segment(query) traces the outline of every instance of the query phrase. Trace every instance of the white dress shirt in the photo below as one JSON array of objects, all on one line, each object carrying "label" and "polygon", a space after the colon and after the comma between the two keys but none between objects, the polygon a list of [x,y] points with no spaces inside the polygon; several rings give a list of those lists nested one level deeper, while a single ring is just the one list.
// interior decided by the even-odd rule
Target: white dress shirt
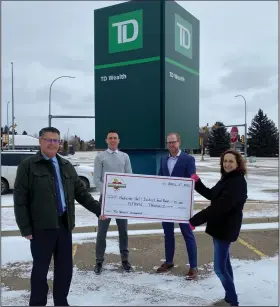
[{"label": "white dress shirt", "polygon": [[170,176],[171,176],[172,173],[177,161],[179,156],[180,156],[181,152],[181,150],[179,150],[179,151],[175,157],[171,156],[171,154],[169,154],[169,157],[167,163],[168,168]]}]

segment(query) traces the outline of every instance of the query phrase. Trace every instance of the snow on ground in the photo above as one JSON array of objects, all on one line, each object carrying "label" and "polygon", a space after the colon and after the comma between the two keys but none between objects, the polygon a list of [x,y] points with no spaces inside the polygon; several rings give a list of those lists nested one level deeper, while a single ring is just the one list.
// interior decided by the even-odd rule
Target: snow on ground
[{"label": "snow on ground", "polygon": [[[249,174],[246,179],[248,187],[248,199],[253,200],[276,201],[278,202],[279,197],[278,188],[278,181],[279,179],[277,175],[274,176],[254,175]],[[211,171],[213,172],[204,172],[200,174],[200,178],[205,185],[210,188],[214,186],[220,178],[220,173]],[[196,200],[204,200],[206,199],[196,192],[195,191],[194,198]]]},{"label": "snow on ground", "polygon": [[[190,282],[181,277],[174,276],[170,274],[160,275],[151,273],[137,272],[128,274],[116,272],[118,265],[106,264],[102,275],[96,276],[93,271],[81,271],[75,267],[69,298],[69,305],[90,306],[100,305],[155,306],[163,305],[196,306],[210,305],[224,296],[224,292],[219,280],[213,273],[207,278]],[[240,306],[277,306],[278,300],[278,254],[277,256],[256,261],[249,261],[234,259],[232,261],[237,292],[239,296]],[[18,270],[19,266],[7,266],[7,261],[12,262],[25,261],[20,265],[23,272],[20,277],[29,278],[31,270],[31,256],[29,248],[29,242],[19,237],[4,237],[2,241],[2,270]],[[21,306],[28,305],[29,291],[11,291],[2,285],[2,305],[9,306]],[[117,239],[108,239],[106,253],[119,254]],[[82,237],[80,233],[73,241],[77,243],[82,243]],[[50,293],[48,301],[48,305],[54,304]],[[50,272],[48,276],[52,279],[54,272]]]},{"label": "snow on ground", "polygon": [[[278,187],[278,175],[277,171],[278,165],[278,159],[270,158],[257,158],[256,163],[248,163],[249,173],[247,177],[248,187],[248,199],[253,200],[273,201],[278,202],[279,198]],[[206,186],[213,187],[220,178],[219,169],[219,158],[213,158],[205,157],[205,161],[200,161],[201,157],[199,155],[195,155],[198,173]],[[11,194],[1,196],[1,230],[17,230],[12,205],[13,207],[13,198]],[[95,216],[91,214],[81,206],[77,204],[76,211],[76,223],[77,227],[86,226],[97,226],[97,220]],[[273,217],[278,216],[278,207],[272,205],[271,208],[265,208],[264,210],[256,211],[244,212],[244,218],[259,217]],[[67,157],[73,161],[84,164],[85,163],[93,165],[94,159],[97,153],[95,152],[79,152],[72,156]],[[138,219],[140,220],[129,220],[129,224],[142,223],[148,223],[154,221],[146,221]],[[194,197],[195,201],[205,200],[201,195],[195,192]],[[99,193],[93,192],[92,194],[95,199],[99,199]],[[111,223],[115,225],[115,220],[113,219]],[[265,168],[270,170],[263,172]]]},{"label": "snow on ground", "polygon": [[[9,237],[1,237],[1,246],[2,244],[1,253],[1,264],[2,268],[8,265],[18,262],[28,262],[32,261],[32,256],[30,250],[30,241],[24,238],[19,236],[15,236]],[[95,238],[93,238],[92,234],[88,233],[84,233],[80,234],[73,234],[73,244],[82,244],[85,242],[95,242]],[[117,239],[107,239],[106,255],[111,253],[116,254],[120,253],[119,252],[119,247]],[[110,232],[108,232],[108,237],[110,237]]]},{"label": "snow on ground", "polygon": [[[75,219],[76,227],[98,226],[98,220],[96,216],[80,205],[76,205],[76,217]],[[8,208],[3,207],[1,210],[1,230],[4,231],[9,231],[18,230],[18,227],[16,223],[14,213],[14,209],[10,207]],[[146,224],[153,223],[156,221],[144,220],[138,219],[140,220],[129,220],[128,223],[131,224],[137,224],[144,223]],[[111,225],[116,225],[116,220],[112,218]]]},{"label": "snow on ground", "polygon": [[[76,205],[76,227],[98,226],[98,220],[96,216],[80,205]],[[13,207],[3,207],[1,210],[1,231],[8,231],[19,230],[15,220],[14,211]],[[264,210],[248,211],[244,211],[244,218],[249,218],[272,217],[278,217],[278,205],[274,204],[269,208],[266,206]],[[133,219],[129,219],[128,222],[130,224],[143,224],[156,223],[156,221],[151,220]],[[116,219],[111,219],[111,225],[116,225]],[[95,195],[94,194],[94,198],[97,199],[100,197]],[[194,213],[198,212],[200,210],[194,210]]]},{"label": "snow on ground", "polygon": [[[254,162],[250,162],[250,157],[248,157],[247,162],[247,167],[251,169],[261,167],[269,168],[273,168],[278,167],[279,159],[277,158],[254,158],[257,160]],[[201,161],[201,156],[199,155],[194,155],[196,162],[196,166],[201,167],[201,166],[210,167],[218,167],[219,169],[220,158],[214,157],[205,156],[203,161]],[[88,159],[90,159],[90,156],[88,156]]]},{"label": "snow on ground", "polygon": [[[97,277],[92,271],[80,271],[75,267],[69,300],[70,305],[139,305],[178,305],[183,306],[210,305],[215,301],[223,298],[224,292],[218,279],[214,274],[205,279],[192,282],[187,281],[180,277],[170,275],[161,275],[144,273],[122,274],[115,271],[115,265],[107,264],[102,275]],[[278,256],[274,257],[257,261],[247,261],[234,259],[232,262],[234,270],[237,291],[239,295],[240,305],[245,306],[278,306]],[[256,163],[248,163],[249,174],[247,179],[249,198],[256,200],[267,200],[278,201],[278,179],[276,171],[278,167],[278,159],[269,159],[257,158]],[[15,270],[17,266],[8,267],[8,263],[14,263],[19,262],[25,269],[24,277],[30,276],[31,264],[30,242],[20,237],[1,237],[1,251],[2,273],[4,269]],[[204,183],[211,188],[219,179],[219,159],[206,157],[206,161],[200,161],[200,156],[195,156],[198,171]],[[13,207],[12,194],[1,196],[2,230],[13,230],[17,229],[14,218]],[[6,287],[2,287],[2,305],[11,306],[28,305],[29,291],[11,291]],[[97,226],[97,219],[81,206],[77,205],[76,210],[77,226]],[[95,153],[78,153],[68,158],[74,162],[93,165]],[[118,231],[112,231],[107,234],[108,240],[106,253],[119,253],[118,240],[113,238],[118,236]],[[95,242],[96,233],[73,234],[73,243],[80,244],[84,242]],[[241,229],[278,229],[279,223],[244,224]],[[278,210],[273,209],[259,212],[245,212],[243,217],[278,216]],[[153,230],[147,230],[129,231],[129,235],[162,233],[162,228]],[[258,174],[258,170],[268,170],[269,176],[262,173]],[[147,221],[137,220],[129,220],[130,224],[138,222],[145,223]],[[195,231],[205,231],[205,226],[196,227]],[[204,200],[201,196],[195,193],[195,200]],[[51,295],[47,305],[53,305]],[[99,198],[98,193],[92,193],[95,199]],[[180,232],[180,228],[176,228],[174,232]],[[111,224],[115,224],[115,220],[112,220]]]},{"label": "snow on ground", "polygon": [[[256,158],[256,162],[250,162],[250,158],[247,159],[247,165],[249,173],[256,171],[259,169],[266,170],[277,170],[279,163],[279,158]],[[194,155],[196,162],[196,166],[199,172],[203,168],[209,168],[210,171],[215,169],[219,171],[219,167],[220,158],[213,158],[208,156],[204,156],[204,161],[201,161],[201,155]],[[68,156],[68,159],[73,162],[83,164],[87,164],[94,165],[94,160],[98,152],[78,152],[72,156]]]},{"label": "snow on ground", "polygon": [[7,194],[5,195],[1,195],[1,207],[6,207],[13,206],[14,204],[13,199],[13,195],[11,194]]},{"label": "snow on ground", "polygon": [[[256,158],[256,162],[250,163],[248,157],[248,174],[247,178],[248,184],[248,198],[254,200],[267,200],[278,201],[279,197],[278,190],[278,158]],[[194,155],[196,162],[197,172],[201,177],[206,186],[211,187],[220,179],[219,168],[219,158],[210,158],[209,156],[205,156],[205,160],[201,161],[201,155]],[[94,164],[94,159],[98,152],[78,152],[73,156],[69,156],[69,159],[82,164],[84,163],[92,165]],[[204,198],[196,192],[195,195],[195,200],[203,200]],[[265,170],[269,175],[263,174]],[[259,172],[260,169],[262,173]]]},{"label": "snow on ground", "polygon": [[[249,171],[260,168],[269,170],[272,169],[277,169],[279,161],[278,158],[256,158],[256,162],[250,162],[250,158],[248,158],[247,162],[247,166],[249,170]],[[97,154],[97,152],[78,152],[73,156],[71,155],[66,158],[76,163],[93,165],[94,164],[94,160]],[[215,157],[215,158],[210,157],[208,156],[204,156],[204,161],[201,161],[201,155],[192,155],[195,157],[197,169],[201,168],[199,167],[215,168],[219,169],[219,165],[220,159]]]}]

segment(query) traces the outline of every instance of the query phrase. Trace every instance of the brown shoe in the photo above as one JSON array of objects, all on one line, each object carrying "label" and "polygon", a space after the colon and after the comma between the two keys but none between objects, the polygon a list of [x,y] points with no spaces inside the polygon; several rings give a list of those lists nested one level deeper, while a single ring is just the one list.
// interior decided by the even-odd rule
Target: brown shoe
[{"label": "brown shoe", "polygon": [[167,271],[171,270],[174,266],[174,264],[169,264],[165,263],[163,264],[158,268],[156,272],[159,273],[167,272]]},{"label": "brown shoe", "polygon": [[190,268],[188,273],[187,274],[186,278],[187,280],[191,280],[196,279],[198,274],[198,270],[195,268]]},{"label": "brown shoe", "polygon": [[220,299],[222,300],[219,300],[213,303],[212,306],[230,306],[229,302],[228,304],[224,299]]}]

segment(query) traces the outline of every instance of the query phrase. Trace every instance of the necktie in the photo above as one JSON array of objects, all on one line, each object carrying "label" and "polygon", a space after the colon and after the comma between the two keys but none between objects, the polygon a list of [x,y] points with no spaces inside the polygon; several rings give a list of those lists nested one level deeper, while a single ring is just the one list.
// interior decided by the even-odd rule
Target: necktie
[{"label": "necktie", "polygon": [[58,178],[55,166],[55,162],[52,160],[51,159],[54,171],[54,179],[56,191],[57,200],[58,204],[58,214],[60,217],[63,213],[64,212],[63,209],[61,197],[60,191]]}]

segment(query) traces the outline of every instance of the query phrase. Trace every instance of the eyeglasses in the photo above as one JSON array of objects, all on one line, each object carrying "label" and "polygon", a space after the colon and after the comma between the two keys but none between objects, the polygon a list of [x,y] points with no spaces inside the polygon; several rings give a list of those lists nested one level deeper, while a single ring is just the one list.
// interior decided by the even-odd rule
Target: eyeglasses
[{"label": "eyeglasses", "polygon": [[48,143],[52,143],[59,144],[60,143],[60,139],[48,139],[44,138],[42,139]]},{"label": "eyeglasses", "polygon": [[108,137],[108,139],[113,140],[111,139],[117,140],[119,138],[117,137]]},{"label": "eyeglasses", "polygon": [[179,141],[169,141],[171,142],[166,142],[167,145],[172,145],[178,142]]}]

